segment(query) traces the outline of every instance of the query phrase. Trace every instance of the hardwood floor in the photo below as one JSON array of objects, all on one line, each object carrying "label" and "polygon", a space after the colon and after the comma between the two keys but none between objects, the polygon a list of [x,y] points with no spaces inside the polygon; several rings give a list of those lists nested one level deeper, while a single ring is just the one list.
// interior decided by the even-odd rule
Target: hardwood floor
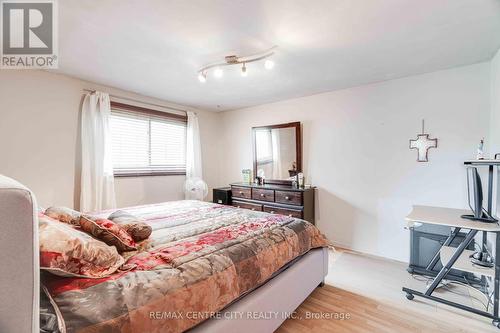
[{"label": "hardwood floor", "polygon": [[[402,285],[408,285],[414,288],[425,288],[425,282],[415,280],[405,271],[406,265],[399,262],[370,257],[347,251],[340,251],[330,256],[330,267],[325,286],[317,289],[299,306],[294,317],[285,321],[277,331],[279,333],[293,333],[306,332],[310,333],[329,332],[394,332],[398,333],[413,332],[496,332],[500,331],[491,325],[491,320],[443,305],[417,298],[412,301],[407,300],[401,290]],[[443,297],[480,306],[480,297],[467,289],[459,286],[456,290],[449,289],[440,291]]]},{"label": "hardwood floor", "polygon": [[[297,310],[297,318],[288,320],[279,328],[278,333],[284,333],[307,332],[311,333],[322,332],[393,332],[397,333],[408,332],[468,332],[453,325],[448,325],[435,318],[426,319],[399,308],[385,304],[363,296],[330,286],[326,285],[322,288],[317,288],[313,293]],[[306,319],[308,312],[313,314],[330,313],[342,313],[350,316],[345,319]]]}]

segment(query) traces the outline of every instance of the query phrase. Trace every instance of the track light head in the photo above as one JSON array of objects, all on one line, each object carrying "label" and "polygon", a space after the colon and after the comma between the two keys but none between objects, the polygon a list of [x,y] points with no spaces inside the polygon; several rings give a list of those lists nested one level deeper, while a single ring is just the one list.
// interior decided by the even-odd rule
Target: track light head
[{"label": "track light head", "polygon": [[214,72],[214,76],[217,78],[221,78],[223,76],[223,72],[221,68],[220,69],[219,67],[215,69]]},{"label": "track light head", "polygon": [[244,62],[242,67],[241,74],[244,77],[246,77],[248,74],[247,70],[246,65]]},{"label": "track light head", "polygon": [[198,79],[201,83],[205,83],[206,81],[206,73],[202,72],[201,71],[198,75]]},{"label": "track light head", "polygon": [[264,67],[268,70],[271,70],[274,66],[274,62],[271,60],[267,59],[264,63]]}]

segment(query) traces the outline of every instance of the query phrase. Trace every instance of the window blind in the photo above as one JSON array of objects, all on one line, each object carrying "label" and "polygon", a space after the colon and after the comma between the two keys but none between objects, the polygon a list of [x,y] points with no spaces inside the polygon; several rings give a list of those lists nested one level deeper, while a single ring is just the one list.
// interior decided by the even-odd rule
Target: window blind
[{"label": "window blind", "polygon": [[170,118],[166,112],[164,116],[159,112],[144,113],[144,109],[140,112],[114,107],[112,102],[110,121],[110,130],[112,138],[113,168],[116,176],[152,175],[171,174],[185,174],[186,162],[186,121],[176,115]]}]

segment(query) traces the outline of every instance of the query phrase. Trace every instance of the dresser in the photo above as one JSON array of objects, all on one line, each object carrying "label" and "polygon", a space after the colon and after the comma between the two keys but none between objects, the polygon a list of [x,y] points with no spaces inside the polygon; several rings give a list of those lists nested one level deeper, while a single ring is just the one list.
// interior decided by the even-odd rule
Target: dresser
[{"label": "dresser", "polygon": [[285,215],[297,218],[303,219],[314,224],[315,213],[314,210],[314,187],[308,188],[296,188],[286,185],[274,185],[270,184],[262,185],[242,183],[231,183],[232,201],[232,205],[236,207],[258,211],[263,211],[268,213]]}]

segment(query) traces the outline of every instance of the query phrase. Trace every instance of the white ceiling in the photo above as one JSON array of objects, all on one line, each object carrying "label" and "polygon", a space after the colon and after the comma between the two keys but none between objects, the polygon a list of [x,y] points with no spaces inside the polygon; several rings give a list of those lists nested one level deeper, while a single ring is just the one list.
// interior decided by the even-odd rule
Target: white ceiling
[{"label": "white ceiling", "polygon": [[[177,103],[215,111],[239,108],[379,81],[489,60],[500,45],[500,1],[494,0],[245,0],[145,0],[141,1],[105,0],[96,1],[65,0],[59,2],[59,51],[60,67],[58,72]],[[276,44],[280,47],[274,58],[276,65],[272,71],[266,71],[261,63],[248,64],[249,77],[241,77],[237,68],[226,68],[223,78],[217,80],[211,76],[204,85],[197,80],[197,70],[206,63],[217,61],[230,54],[249,54],[268,48]]]}]

